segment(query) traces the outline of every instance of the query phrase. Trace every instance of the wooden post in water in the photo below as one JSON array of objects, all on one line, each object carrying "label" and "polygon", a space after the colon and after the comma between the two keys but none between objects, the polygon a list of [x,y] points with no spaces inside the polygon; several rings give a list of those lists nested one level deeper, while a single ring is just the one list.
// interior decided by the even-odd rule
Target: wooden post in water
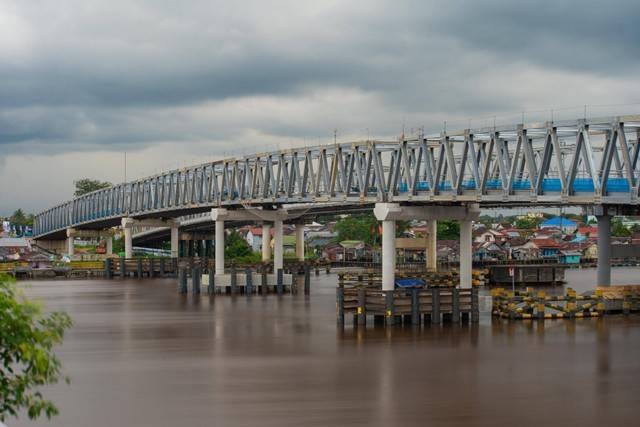
[{"label": "wooden post in water", "polygon": [[176,258],[172,258],[172,275],[173,277],[177,277],[178,275],[178,259]]},{"label": "wooden post in water", "polygon": [[307,263],[304,266],[304,294],[309,296],[310,292],[310,267]]},{"label": "wooden post in water", "polygon": [[337,320],[339,325],[344,325],[344,287],[340,284],[337,289]]},{"label": "wooden post in water", "polygon": [[215,295],[215,271],[213,267],[209,267],[208,272],[209,272],[208,287],[208,293],[211,297]]},{"label": "wooden post in water", "polygon": [[141,279],[143,274],[142,258],[137,258],[136,271],[137,269],[136,274],[138,279]]},{"label": "wooden post in water", "polygon": [[149,270],[148,277],[153,278],[155,277],[155,258],[149,258]]},{"label": "wooden post in water", "polygon": [[112,277],[112,273],[111,266],[112,262],[111,258],[106,258],[104,262],[105,276],[107,279],[111,279]]},{"label": "wooden post in water", "polygon": [[231,294],[234,295],[237,293],[237,280],[236,269],[234,263],[233,265],[232,263],[230,272],[231,276],[230,278],[231,284]]},{"label": "wooden post in water", "polygon": [[261,270],[261,293],[264,295],[268,294],[268,280],[267,271],[265,267],[263,266]]},{"label": "wooden post in water", "polygon": [[479,301],[478,288],[476,287],[472,287],[471,291],[472,301],[471,299],[472,304],[471,321],[475,323],[479,322]]},{"label": "wooden post in water", "polygon": [[363,287],[358,290],[358,305],[357,312],[358,316],[357,323],[359,325],[366,325],[366,291]]},{"label": "wooden post in water", "polygon": [[415,287],[411,289],[412,305],[412,310],[411,319],[412,325],[420,325],[420,308],[419,293],[419,289]]},{"label": "wooden post in water", "polygon": [[192,269],[192,291],[194,295],[199,295],[201,291],[201,278],[200,267],[196,265]]},{"label": "wooden post in water", "polygon": [[179,284],[179,293],[184,294],[188,293],[187,284],[187,272],[185,268],[180,268],[178,272]]},{"label": "wooden post in water", "polygon": [[253,293],[252,272],[251,268],[246,266],[245,271],[245,276],[246,274],[245,283],[245,292],[247,296],[251,296]]},{"label": "wooden post in water", "polygon": [[282,270],[281,268],[277,270],[277,274],[276,278],[277,280],[276,285],[277,293],[278,295],[282,295],[284,290],[283,279],[283,268]]},{"label": "wooden post in water", "polygon": [[452,290],[452,321],[456,323],[460,323],[460,299],[459,290],[456,286]]},{"label": "wooden post in water", "polygon": [[432,324],[440,324],[441,320],[440,315],[440,289],[437,287],[432,287],[432,305],[431,320]]},{"label": "wooden post in water", "polygon": [[126,276],[126,260],[125,258],[121,258],[119,259],[120,265],[120,276],[121,278],[125,278]]},{"label": "wooden post in water", "polygon": [[395,323],[394,308],[394,290],[388,290],[387,291],[383,291],[385,296],[385,317],[387,325],[392,325]]}]

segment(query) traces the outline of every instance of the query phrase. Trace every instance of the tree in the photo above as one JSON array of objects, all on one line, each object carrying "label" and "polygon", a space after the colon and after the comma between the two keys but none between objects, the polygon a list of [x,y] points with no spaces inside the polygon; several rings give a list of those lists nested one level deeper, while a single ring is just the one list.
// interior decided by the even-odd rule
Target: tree
[{"label": "tree", "polygon": [[532,230],[537,229],[541,221],[541,218],[525,217],[521,217],[515,220],[515,227],[519,229],[526,230]]},{"label": "tree", "polygon": [[44,414],[48,419],[58,413],[56,406],[50,401],[44,398],[38,387],[58,382],[60,376],[61,364],[53,352],[53,347],[62,342],[64,331],[71,326],[71,319],[66,313],[55,312],[47,316],[43,315],[39,306],[25,299],[16,290],[14,284],[4,276],[0,281],[0,344],[0,358],[2,365],[0,372],[0,420],[4,421],[7,416],[16,416],[19,410],[26,409],[29,418],[34,419]]},{"label": "tree", "polygon": [[246,257],[252,254],[252,250],[248,243],[242,237],[236,230],[232,230],[225,238],[225,258],[232,260]]},{"label": "tree", "polygon": [[437,239],[442,240],[452,240],[459,239],[460,233],[459,222],[452,220],[439,220],[437,223]]},{"label": "tree", "polygon": [[111,187],[112,185],[110,182],[95,180],[87,178],[85,178],[74,181],[75,189],[74,196],[77,197],[99,190]]},{"label": "tree", "polygon": [[631,235],[631,231],[618,219],[614,219],[612,222],[611,227],[611,232],[612,236],[617,237],[626,237]]},{"label": "tree", "polygon": [[379,241],[378,230],[379,223],[373,214],[364,214],[360,215],[352,215],[339,219],[335,226],[334,230],[337,234],[337,241],[352,240],[364,241],[368,245],[376,246],[378,241]]},{"label": "tree", "polygon": [[25,214],[22,209],[17,209],[8,220],[14,225],[19,226],[33,226],[33,214]]}]

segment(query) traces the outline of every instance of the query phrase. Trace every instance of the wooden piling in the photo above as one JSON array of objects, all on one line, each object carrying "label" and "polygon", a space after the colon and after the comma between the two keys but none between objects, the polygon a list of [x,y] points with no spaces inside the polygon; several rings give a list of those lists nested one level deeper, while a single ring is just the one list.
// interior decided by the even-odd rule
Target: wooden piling
[{"label": "wooden piling", "polygon": [[251,268],[246,266],[245,271],[245,277],[246,275],[245,282],[245,292],[247,296],[251,296],[253,293],[252,272]]},{"label": "wooden piling", "polygon": [[435,286],[432,290],[432,301],[431,320],[432,324],[440,324],[441,320],[440,315],[440,289]]},{"label": "wooden piling", "polygon": [[201,277],[200,270],[200,266],[194,266],[192,269],[192,291],[194,295],[199,295],[201,291],[200,287]]},{"label": "wooden piling", "polygon": [[278,295],[282,295],[284,291],[283,276],[283,269],[278,269],[276,279],[277,279],[276,286],[277,293]]},{"label": "wooden piling", "polygon": [[419,293],[419,289],[415,288],[411,288],[411,305],[412,309],[411,316],[411,322],[414,326],[420,324],[420,306]]},{"label": "wooden piling", "polygon": [[310,267],[307,263],[304,266],[304,294],[309,296],[310,292]]},{"label": "wooden piling", "polygon": [[187,294],[188,291],[187,286],[187,272],[185,268],[180,268],[178,272],[179,284],[179,293],[183,294]]}]

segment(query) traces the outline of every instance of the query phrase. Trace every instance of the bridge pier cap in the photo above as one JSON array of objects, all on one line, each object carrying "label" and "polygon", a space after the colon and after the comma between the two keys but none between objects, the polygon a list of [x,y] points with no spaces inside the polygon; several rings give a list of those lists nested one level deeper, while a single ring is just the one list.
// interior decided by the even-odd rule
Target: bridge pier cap
[{"label": "bridge pier cap", "polygon": [[456,206],[430,205],[401,205],[397,203],[376,203],[374,210],[374,214],[379,221],[398,220],[442,220],[447,219],[451,220],[468,221],[477,220],[480,214],[480,210],[479,205],[475,203],[466,205]]}]

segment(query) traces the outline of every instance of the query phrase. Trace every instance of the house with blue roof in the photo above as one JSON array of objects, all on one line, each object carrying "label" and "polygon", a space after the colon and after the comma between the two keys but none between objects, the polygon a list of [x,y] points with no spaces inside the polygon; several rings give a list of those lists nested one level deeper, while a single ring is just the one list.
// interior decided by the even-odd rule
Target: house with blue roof
[{"label": "house with blue roof", "polygon": [[570,234],[574,233],[578,226],[576,222],[564,217],[557,216],[550,219],[541,223],[539,227],[542,229],[545,228],[557,228],[562,230],[566,234]]}]

